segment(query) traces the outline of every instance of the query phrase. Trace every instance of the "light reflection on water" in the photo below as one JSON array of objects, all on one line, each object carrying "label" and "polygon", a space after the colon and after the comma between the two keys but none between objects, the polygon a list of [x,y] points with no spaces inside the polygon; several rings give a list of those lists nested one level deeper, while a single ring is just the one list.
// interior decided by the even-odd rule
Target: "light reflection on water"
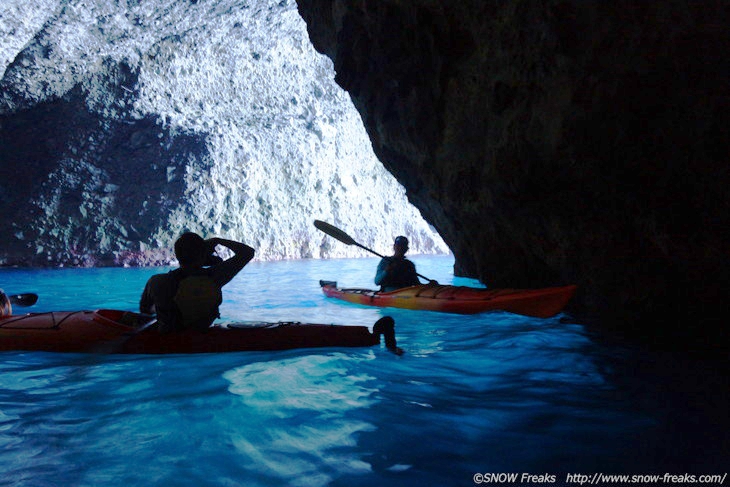
[{"label": "light reflection on water", "polygon": [[[74,485],[227,486],[473,485],[472,475],[477,472],[665,472],[716,473],[726,466],[728,455],[727,375],[712,362],[600,344],[580,325],[559,317],[542,320],[501,313],[467,316],[355,306],[323,298],[318,279],[337,280],[346,287],[370,287],[377,259],[252,263],[224,290],[223,318],[227,320],[275,320],[370,325],[387,313],[395,318],[398,341],[407,354],[398,358],[381,348],[304,350],[162,357],[0,353],[0,486]],[[109,307],[135,309],[145,279],[161,269],[2,270],[0,286],[11,292],[36,292],[42,297],[33,311]],[[415,257],[420,273],[444,283],[453,282],[450,257]]]},{"label": "light reflection on water", "polygon": [[[348,451],[357,445],[359,433],[376,430],[374,425],[350,415],[355,410],[368,408],[375,402],[374,395],[378,392],[373,387],[373,378],[355,371],[354,361],[375,359],[373,353],[355,358],[337,353],[304,358],[299,357],[281,361],[274,367],[267,363],[250,364],[225,372],[224,377],[231,382],[230,392],[237,395],[244,409],[255,412],[248,427],[234,433],[232,440],[235,447],[244,457],[250,458],[255,469],[261,475],[275,475],[287,479],[295,479],[303,485],[324,485],[335,478],[346,475],[370,473],[370,465]],[[256,430],[256,424],[267,424],[266,430]]]}]

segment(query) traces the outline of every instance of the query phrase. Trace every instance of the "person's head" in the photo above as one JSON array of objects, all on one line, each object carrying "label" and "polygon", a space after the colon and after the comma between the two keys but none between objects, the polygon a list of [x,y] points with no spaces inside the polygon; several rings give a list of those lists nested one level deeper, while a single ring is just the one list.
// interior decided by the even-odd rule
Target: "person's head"
[{"label": "person's head", "polygon": [[12,306],[10,301],[6,294],[0,288],[0,317],[5,316],[12,316]]},{"label": "person's head", "polygon": [[405,255],[409,247],[408,239],[404,236],[399,236],[395,238],[393,247],[395,256],[396,255],[400,256]]},{"label": "person's head", "polygon": [[174,248],[176,257],[181,267],[193,267],[202,266],[205,260],[207,250],[205,240],[194,232],[186,232],[179,237],[175,243]]}]

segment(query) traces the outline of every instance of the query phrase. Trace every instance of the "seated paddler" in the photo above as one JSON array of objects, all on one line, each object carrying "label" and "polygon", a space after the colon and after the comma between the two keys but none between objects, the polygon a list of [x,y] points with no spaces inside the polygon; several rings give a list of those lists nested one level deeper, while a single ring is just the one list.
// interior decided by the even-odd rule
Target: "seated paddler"
[{"label": "seated paddler", "polygon": [[418,278],[415,266],[411,261],[404,257],[409,248],[409,244],[408,239],[404,236],[399,236],[395,238],[393,246],[393,255],[388,257],[383,257],[378,265],[374,281],[376,285],[380,285],[380,292],[387,292],[415,285],[421,284]]},{"label": "seated paddler", "polygon": [[[173,247],[180,267],[167,273],[154,275],[147,282],[140,300],[140,312],[147,314],[156,314],[159,328],[163,332],[171,332],[187,329],[206,330],[219,316],[219,307],[222,301],[222,288],[235,277],[254,256],[254,249],[241,242],[219,238],[204,239],[196,233],[188,232],[180,236]],[[217,245],[231,250],[234,255],[224,260],[215,254]]]}]

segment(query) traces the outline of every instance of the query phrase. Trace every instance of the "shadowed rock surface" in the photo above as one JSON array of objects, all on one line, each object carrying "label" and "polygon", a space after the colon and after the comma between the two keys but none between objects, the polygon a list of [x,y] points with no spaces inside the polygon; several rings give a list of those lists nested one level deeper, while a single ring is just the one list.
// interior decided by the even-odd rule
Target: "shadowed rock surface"
[{"label": "shadowed rock surface", "polygon": [[456,257],[456,271],[496,287],[534,287],[573,282],[581,287],[572,309],[584,316],[654,341],[696,339],[711,345],[727,344],[725,327],[730,275],[729,115],[730,111],[729,3],[721,1],[636,2],[433,0],[297,0],[314,46],[333,60],[338,82],[351,95],[381,162],[405,186],[409,198],[446,241]]}]

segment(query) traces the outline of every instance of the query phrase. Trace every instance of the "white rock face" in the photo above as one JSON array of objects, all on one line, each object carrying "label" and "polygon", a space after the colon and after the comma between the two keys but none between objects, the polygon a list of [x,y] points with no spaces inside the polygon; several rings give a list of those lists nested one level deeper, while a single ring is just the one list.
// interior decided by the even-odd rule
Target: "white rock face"
[{"label": "white rock face", "polygon": [[[311,222],[321,218],[343,229],[361,243],[380,252],[389,253],[393,237],[402,233],[411,239],[411,253],[448,253],[446,245],[408,202],[405,191],[375,158],[367,135],[348,95],[335,84],[331,60],[314,52],[294,0],[160,0],[136,2],[97,0],[47,1],[3,0],[0,11],[0,116],[11,121],[18,113],[81,93],[87,109],[103,127],[115,127],[111,122],[135,123],[150,118],[156,121],[157,140],[163,153],[177,137],[193,137],[205,146],[182,161],[162,160],[146,163],[165,176],[167,185],[183,185],[173,201],[124,199],[123,188],[131,183],[102,166],[104,144],[96,140],[64,140],[58,165],[27,196],[28,204],[36,207],[40,216],[1,238],[24,239],[27,250],[45,256],[49,264],[109,261],[134,264],[164,262],[174,239],[185,230],[243,240],[257,249],[257,259],[314,258],[365,255],[364,251],[338,242],[316,230]],[[150,206],[164,207],[164,219],[147,230],[139,230]],[[91,226],[100,230],[71,255],[67,249],[80,232]],[[0,182],[0,193],[14,191],[12,184]],[[76,168],[81,171],[73,184],[64,184]],[[66,204],[68,193],[76,193],[77,206]],[[144,134],[133,134],[129,143],[132,148]],[[0,262],[11,263],[19,258],[6,254]]]}]

